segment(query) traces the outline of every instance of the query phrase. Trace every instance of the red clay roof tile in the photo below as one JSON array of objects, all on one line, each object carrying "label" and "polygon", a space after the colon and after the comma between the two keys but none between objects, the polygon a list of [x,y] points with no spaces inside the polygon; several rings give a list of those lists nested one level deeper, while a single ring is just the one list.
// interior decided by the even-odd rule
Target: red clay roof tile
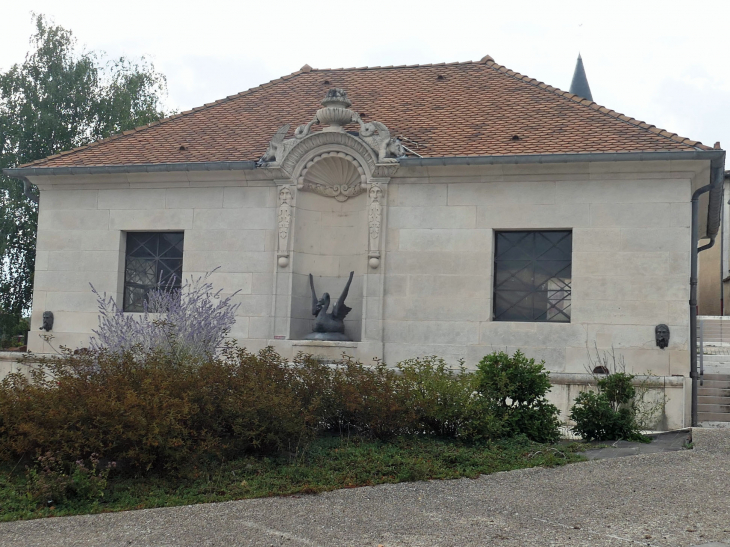
[{"label": "red clay roof tile", "polygon": [[[353,102],[352,109],[382,123],[423,157],[658,151],[710,149],[701,144],[624,115],[506,68],[486,56],[479,62],[345,69],[313,69],[307,65],[297,72],[249,90],[91,144],[28,164],[39,167],[88,166],[133,164],[255,160],[260,158],[278,127],[290,123],[290,135],[296,126],[311,121],[328,87],[342,87]],[[183,155],[179,149],[182,142],[187,146]]]}]

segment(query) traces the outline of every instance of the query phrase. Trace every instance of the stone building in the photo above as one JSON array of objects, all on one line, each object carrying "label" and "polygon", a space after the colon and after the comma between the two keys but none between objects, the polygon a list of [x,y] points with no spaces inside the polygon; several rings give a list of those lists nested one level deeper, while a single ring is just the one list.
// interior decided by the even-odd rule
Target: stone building
[{"label": "stone building", "polygon": [[[693,191],[708,186],[699,199],[699,237],[717,234],[724,153],[514,72],[487,56],[478,62],[412,66],[318,70],[310,67],[239,94],[99,142],[5,172],[40,188],[40,210],[30,351],[44,354],[61,345],[83,347],[97,322],[96,302],[88,284],[111,294],[131,313],[139,310],[146,291],[161,277],[198,275],[218,267],[211,280],[241,303],[232,336],[253,351],[271,344],[286,357],[301,351],[332,357],[345,352],[369,363],[375,357],[392,364],[409,357],[434,354],[471,367],[493,349],[522,350],[529,356],[544,360],[554,379],[553,399],[565,411],[571,398],[588,383],[588,348],[615,349],[632,373],[658,375],[653,384],[668,400],[660,428],[685,426],[689,414],[691,220]],[[303,340],[313,327],[308,274],[313,274],[316,290],[339,295],[351,270],[355,276],[346,302],[352,309],[345,321],[349,343]],[[44,310],[55,315],[50,345],[39,333]],[[657,347],[654,327],[668,324],[671,334],[667,349]]]}]

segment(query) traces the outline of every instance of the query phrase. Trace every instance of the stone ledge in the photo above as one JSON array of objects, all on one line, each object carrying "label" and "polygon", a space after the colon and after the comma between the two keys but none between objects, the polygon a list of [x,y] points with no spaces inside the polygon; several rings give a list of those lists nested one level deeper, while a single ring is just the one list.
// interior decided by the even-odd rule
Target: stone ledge
[{"label": "stone ledge", "polygon": [[[634,385],[642,384],[648,387],[683,387],[687,378],[683,376],[658,376],[636,375],[631,383]],[[601,375],[594,375],[586,373],[573,373],[551,372],[549,374],[551,383],[557,385],[596,385],[596,378]]]},{"label": "stone ledge", "polygon": [[295,340],[291,342],[293,347],[301,346],[311,348],[316,348],[320,347],[327,348],[357,348],[359,342],[349,341],[334,341],[312,340]]},{"label": "stone ledge", "polygon": [[28,352],[1,351],[0,352],[0,361],[5,361],[18,362],[22,358],[32,355]]}]

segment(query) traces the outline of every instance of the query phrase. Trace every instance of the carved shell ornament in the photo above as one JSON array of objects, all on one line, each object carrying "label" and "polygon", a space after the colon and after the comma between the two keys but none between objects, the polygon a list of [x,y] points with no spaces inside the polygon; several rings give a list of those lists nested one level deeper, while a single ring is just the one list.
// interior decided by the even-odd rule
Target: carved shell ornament
[{"label": "carved shell ornament", "polygon": [[372,150],[379,164],[388,163],[396,163],[398,159],[405,156],[405,150],[399,140],[391,137],[391,133],[383,123],[375,121],[366,123],[361,118],[359,114],[349,108],[352,104],[344,90],[337,88],[329,90],[321,103],[323,107],[317,111],[313,119],[306,124],[301,125],[295,130],[293,138],[284,139],[290,127],[289,123],[280,127],[270,142],[266,151],[257,164],[261,167],[279,167],[291,150],[301,141],[311,135],[311,130],[314,125],[323,125],[322,132],[345,132],[344,126],[356,122],[360,127],[359,135],[354,136]]},{"label": "carved shell ornament", "polygon": [[364,185],[366,181],[365,170],[360,166],[355,158],[342,152],[329,152],[314,157],[306,165],[297,181],[298,188],[314,192],[327,197],[333,197],[338,201],[344,201],[365,192]]}]

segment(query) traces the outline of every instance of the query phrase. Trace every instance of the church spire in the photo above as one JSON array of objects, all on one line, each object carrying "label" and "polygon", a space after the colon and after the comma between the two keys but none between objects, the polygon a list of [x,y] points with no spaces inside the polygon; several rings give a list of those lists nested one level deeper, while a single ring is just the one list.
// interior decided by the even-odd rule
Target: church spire
[{"label": "church spire", "polygon": [[574,94],[589,100],[593,102],[591,91],[587,79],[581,55],[579,54],[569,91]]}]

